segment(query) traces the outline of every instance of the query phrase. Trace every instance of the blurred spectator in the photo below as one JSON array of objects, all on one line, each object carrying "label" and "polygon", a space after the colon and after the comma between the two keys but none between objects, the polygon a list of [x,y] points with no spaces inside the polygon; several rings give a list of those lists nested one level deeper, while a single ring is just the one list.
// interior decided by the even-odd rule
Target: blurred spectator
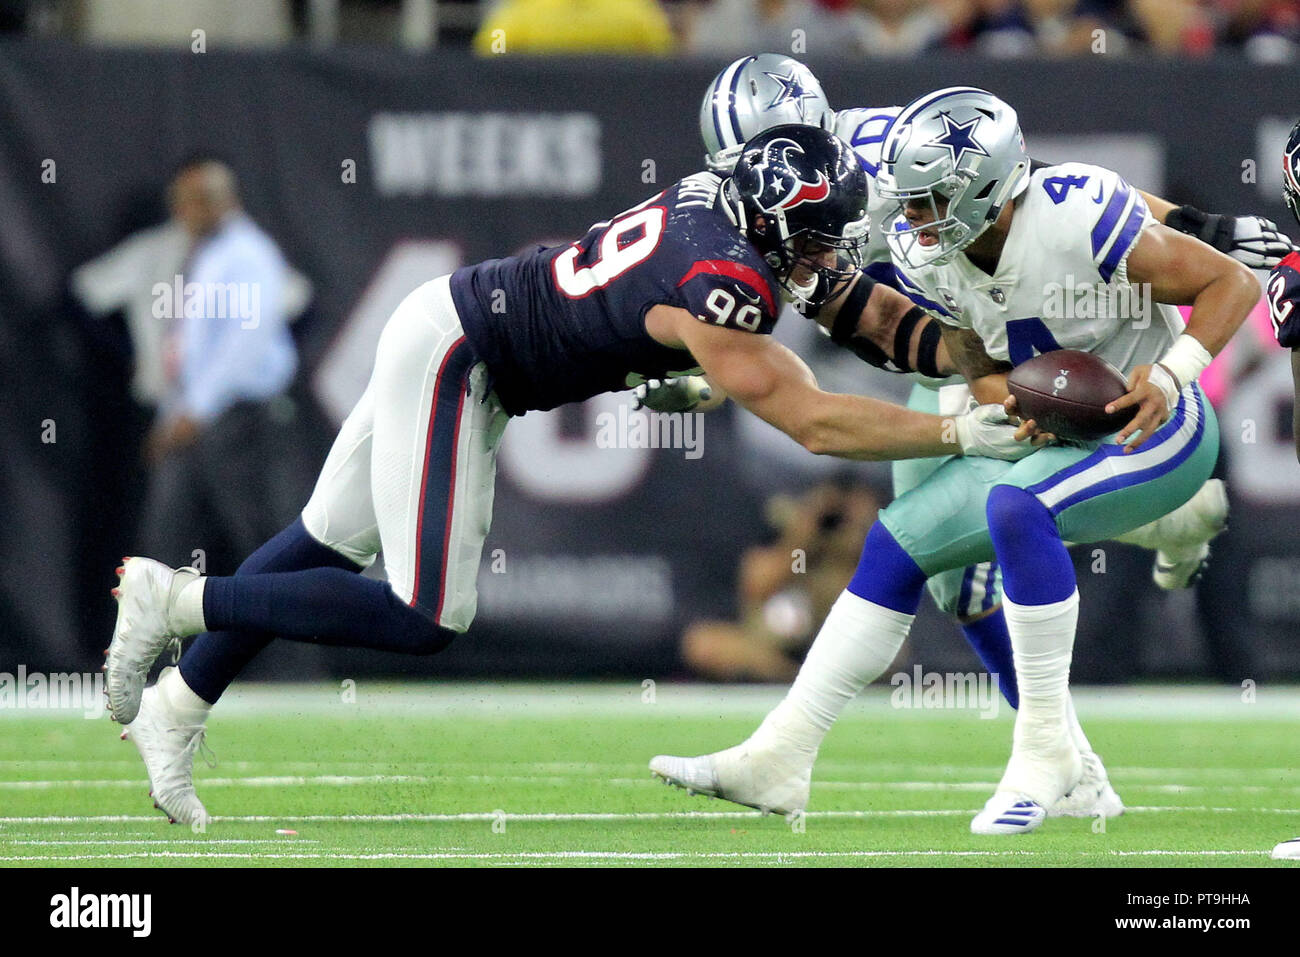
[{"label": "blurred spectator", "polygon": [[792,54],[796,57],[846,55],[858,52],[849,15],[811,0],[710,0],[695,16],[689,44],[690,51],[699,54],[716,54],[719,58],[759,52],[780,52]]},{"label": "blurred spectator", "polygon": [[928,0],[857,0],[856,7],[849,16],[860,52],[873,56],[899,56],[913,54],[942,44],[954,26],[954,17],[964,13],[969,4],[958,4]]},{"label": "blurred spectator", "polygon": [[473,41],[475,51],[484,55],[504,53],[566,53],[591,52],[664,54],[672,51],[674,39],[667,17],[655,0],[502,0],[486,16]]},{"label": "blurred spectator", "polygon": [[132,397],[157,411],[144,448],[150,474],[138,549],[176,565],[191,562],[197,547],[207,557],[246,554],[293,519],[308,492],[293,451],[301,446],[292,434],[293,405],[284,395],[297,368],[297,355],[287,324],[305,305],[304,281],[292,274],[275,243],[242,211],[234,173],[220,161],[202,157],[185,163],[169,186],[170,222],[133,235],[100,258],[77,269],[72,278],[73,291],[94,315],[124,309],[135,352]]},{"label": "blurred spectator", "polygon": [[799,499],[778,496],[768,500],[767,519],[778,534],[775,543],[745,550],[739,572],[739,621],[704,620],[691,624],[682,635],[681,657],[697,675],[715,680],[791,681],[820,624],[854,572],[867,532],[875,520],[880,504],[871,490],[849,481],[821,483]]},{"label": "blurred spectator", "polygon": [[138,231],[101,256],[75,270],[71,278],[72,292],[92,316],[103,318],[121,310],[124,314],[134,353],[131,389],[132,398],[143,407],[154,408],[164,399],[168,386],[164,370],[163,351],[166,322],[154,316],[155,288],[158,283],[171,284],[183,265],[189,244],[189,236],[183,224],[174,218],[164,223]]},{"label": "blurred spectator", "polygon": [[1212,3],[1219,28],[1220,41],[1223,46],[1240,49],[1254,60],[1271,63],[1285,63],[1295,59],[1300,38],[1300,4],[1293,0],[1216,0]]}]

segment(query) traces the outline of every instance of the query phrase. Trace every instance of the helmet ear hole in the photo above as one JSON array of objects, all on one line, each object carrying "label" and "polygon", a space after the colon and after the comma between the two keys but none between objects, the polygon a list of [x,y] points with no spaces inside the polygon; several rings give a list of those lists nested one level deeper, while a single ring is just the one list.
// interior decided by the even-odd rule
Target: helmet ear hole
[{"label": "helmet ear hole", "polygon": [[761,191],[762,185],[760,173],[752,166],[747,164],[742,164],[735,174],[737,187],[744,193],[755,194]]}]

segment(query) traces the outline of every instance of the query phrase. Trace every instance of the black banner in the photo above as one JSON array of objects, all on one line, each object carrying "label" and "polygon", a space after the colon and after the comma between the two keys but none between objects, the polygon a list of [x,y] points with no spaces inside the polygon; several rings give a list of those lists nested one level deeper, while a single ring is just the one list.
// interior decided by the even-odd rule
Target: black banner
[{"label": "black banner", "polygon": [[[89,321],[69,289],[70,273],[137,230],[163,221],[162,190],[178,161],[197,152],[215,153],[235,167],[248,209],[315,289],[312,304],[295,328],[304,362],[296,392],[318,457],[365,382],[379,329],[397,302],[418,284],[466,263],[573,236],[702,165],[696,114],[704,87],[723,63],[414,56],[390,51],[184,53],[2,44],[0,60],[0,366],[7,397],[0,419],[6,462],[0,474],[3,659],[39,667],[87,667],[112,629],[111,568],[132,535],[143,488],[138,445],[149,415],[129,397],[130,354],[121,324]],[[662,674],[675,668],[677,635],[692,618],[733,614],[739,552],[764,537],[764,499],[842,471],[887,490],[888,467],[817,461],[765,426],[725,409],[661,449],[629,419],[627,395],[511,422],[501,454],[495,521],[481,575],[480,617],[468,638],[434,661],[409,661],[301,647],[275,648],[261,664],[292,662],[296,676],[342,669]],[[959,83],[986,86],[1018,107],[1031,153],[1112,164],[1139,186],[1216,211],[1265,213],[1292,229],[1280,201],[1279,147],[1292,121],[1297,72],[1224,61],[1182,64],[1119,62],[1099,56],[1086,61],[1005,62],[942,58],[875,64],[812,61],[835,107],[899,104],[926,90]],[[1300,673],[1297,602],[1300,475],[1277,403],[1287,401],[1286,356],[1268,350],[1222,412],[1233,493],[1241,507],[1198,610],[1191,597],[1161,597],[1149,583],[1149,554],[1114,546],[1078,557],[1085,610],[1074,675],[1081,680],[1191,673],[1237,680]],[[902,398],[904,384],[835,354],[791,314],[780,333],[808,357],[828,387]],[[910,654],[934,669],[974,666],[952,626],[929,613],[919,621]],[[1171,641],[1169,620],[1185,625]]]}]

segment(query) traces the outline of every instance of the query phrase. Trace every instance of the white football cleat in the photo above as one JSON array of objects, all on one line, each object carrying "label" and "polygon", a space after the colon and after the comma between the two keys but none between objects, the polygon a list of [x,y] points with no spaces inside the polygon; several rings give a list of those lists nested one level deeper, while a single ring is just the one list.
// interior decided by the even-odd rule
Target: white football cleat
[{"label": "white football cleat", "polygon": [[1300,859],[1300,838],[1294,838],[1289,840],[1278,843],[1273,849],[1271,853],[1271,859],[1288,860],[1296,860]]},{"label": "white football cleat", "polygon": [[1083,775],[1073,789],[1052,805],[1047,812],[1048,817],[1110,818],[1122,815],[1125,809],[1122,801],[1109,782],[1107,772],[1098,755],[1093,752],[1082,752]]},{"label": "white football cleat", "polygon": [[188,567],[173,569],[150,558],[125,558],[118,570],[119,586],[111,591],[118,603],[118,612],[112,640],[106,654],[106,688],[112,720],[128,725],[136,719],[149,670],[174,636],[169,620],[171,605],[179,591],[199,576],[198,570]]},{"label": "white football cleat", "polygon": [[703,794],[757,809],[766,814],[772,812],[787,815],[806,808],[809,796],[812,766],[816,756],[757,748],[747,741],[739,745],[716,753],[695,757],[657,756],[650,761],[650,770],[667,783],[684,789],[690,794]]},{"label": "white football cleat", "polygon": [[1041,825],[1048,812],[1044,807],[1027,796],[1018,792],[998,791],[986,803],[982,811],[973,818],[970,825],[971,833],[979,835],[1003,835],[1028,833]]},{"label": "white football cleat", "polygon": [[1176,590],[1189,587],[1204,569],[1210,554],[1209,541],[1226,529],[1229,507],[1225,483],[1218,479],[1211,479],[1185,504],[1155,522],[1154,534],[1159,545],[1153,571],[1153,581],[1163,590]]},{"label": "white football cleat", "polygon": [[1039,827],[1047,816],[1047,808],[1078,788],[1084,777],[1086,765],[1078,748],[1069,739],[1052,750],[1013,745],[1012,755],[997,790],[971,822],[970,829],[973,834],[1000,835],[1026,833]]},{"label": "white football cleat", "polygon": [[205,807],[196,795],[192,779],[194,755],[203,745],[205,730],[204,724],[182,724],[168,708],[157,686],[144,690],[137,717],[122,733],[121,738],[132,740],[143,759],[149,778],[155,806],[164,812],[172,822],[205,828],[210,819]]}]

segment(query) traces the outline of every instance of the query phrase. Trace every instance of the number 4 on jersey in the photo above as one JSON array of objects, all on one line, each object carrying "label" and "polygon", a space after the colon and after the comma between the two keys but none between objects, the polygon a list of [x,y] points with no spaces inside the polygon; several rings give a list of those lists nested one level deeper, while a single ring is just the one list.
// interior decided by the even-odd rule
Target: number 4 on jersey
[{"label": "number 4 on jersey", "polygon": [[1055,351],[1062,348],[1042,320],[1036,317],[1008,321],[1006,325],[1007,333],[1009,359],[1013,365],[1018,365],[1039,354]]},{"label": "number 4 on jersey", "polygon": [[1083,175],[1070,175],[1066,176],[1055,176],[1046,178],[1042,181],[1042,185],[1054,204],[1058,205],[1064,201],[1071,188],[1077,187],[1081,188],[1086,184],[1088,177]]}]

